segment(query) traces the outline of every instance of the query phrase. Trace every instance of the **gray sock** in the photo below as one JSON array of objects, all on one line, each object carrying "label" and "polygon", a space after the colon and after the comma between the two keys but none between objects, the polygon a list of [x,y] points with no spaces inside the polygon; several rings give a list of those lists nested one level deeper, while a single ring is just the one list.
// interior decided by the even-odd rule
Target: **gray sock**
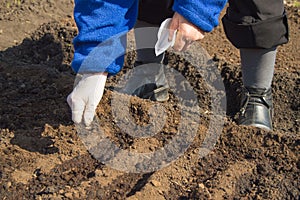
[{"label": "gray sock", "polygon": [[274,73],[274,69],[276,57],[276,47],[268,49],[240,49],[241,63],[242,67],[242,71],[243,83],[245,87],[259,88],[263,88],[267,89],[271,87],[273,77]]},{"label": "gray sock", "polygon": [[131,78],[123,88],[123,92],[129,94],[133,94],[142,98],[148,98],[153,95],[154,98],[158,101],[166,101],[168,98],[168,88],[169,88],[164,69],[166,67],[162,64],[164,57],[164,53],[156,57],[154,48],[157,40],[157,36],[158,26],[141,21],[138,20],[135,26],[134,34],[135,36],[137,51],[137,57],[135,65],[136,65],[132,72]]},{"label": "gray sock", "polygon": [[137,74],[143,81],[138,81],[146,84],[150,83],[152,84],[154,83],[158,86],[156,87],[168,85],[167,82],[164,71],[164,67],[162,66],[162,62],[164,58],[164,54],[157,56],[155,55],[155,51],[154,49],[157,38],[158,26],[142,21],[138,20],[135,25],[135,31],[134,31],[136,43],[137,51],[137,57],[136,61],[140,64],[146,67],[141,68]]}]

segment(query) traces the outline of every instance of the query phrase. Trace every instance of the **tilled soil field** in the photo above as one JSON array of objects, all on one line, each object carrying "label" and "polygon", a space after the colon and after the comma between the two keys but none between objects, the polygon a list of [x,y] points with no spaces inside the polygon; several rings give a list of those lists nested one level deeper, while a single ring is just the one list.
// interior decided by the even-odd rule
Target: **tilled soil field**
[{"label": "tilled soil field", "polygon": [[[73,2],[68,0],[58,1],[37,1],[27,0],[19,1],[5,0],[0,3],[0,181],[0,199],[174,199],[299,199],[300,195],[300,112],[299,86],[300,82],[300,40],[299,36],[300,24],[300,10],[295,7],[287,7],[290,29],[290,43],[279,47],[273,84],[274,108],[274,130],[270,132],[255,128],[238,126],[234,117],[237,111],[241,84],[241,77],[238,51],[226,40],[221,26],[209,33],[201,43],[215,61],[225,86],[227,99],[227,112],[221,134],[212,150],[205,156],[198,156],[211,120],[209,93],[199,73],[182,59],[168,52],[169,63],[188,80],[196,93],[201,112],[198,119],[199,124],[194,137],[183,155],[155,171],[137,173],[119,170],[96,159],[88,149],[71,120],[70,110],[66,102],[67,95],[72,91],[75,75],[69,66],[73,55],[72,40],[77,33],[72,17]],[[112,141],[122,149],[134,152],[153,152],[167,145],[177,135],[181,112],[178,106],[178,101],[173,94],[167,102],[159,103],[119,94],[114,89],[118,81],[133,65],[135,54],[132,50],[126,54],[126,61],[123,70],[116,76],[108,79],[104,95],[97,109],[97,114],[101,127]],[[162,131],[152,137],[136,138],[121,130],[113,114],[111,103],[115,94],[130,99],[130,108],[131,116],[137,124],[144,126],[151,122],[149,112],[151,106],[158,104],[164,108],[167,117]]]}]

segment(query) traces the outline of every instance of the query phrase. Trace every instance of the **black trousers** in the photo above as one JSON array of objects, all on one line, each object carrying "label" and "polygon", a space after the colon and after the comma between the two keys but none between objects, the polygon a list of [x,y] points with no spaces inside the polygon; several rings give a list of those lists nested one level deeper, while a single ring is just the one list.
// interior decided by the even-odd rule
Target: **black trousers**
[{"label": "black trousers", "polygon": [[[288,32],[288,25],[286,13],[284,7],[283,0],[229,0],[229,6],[226,11],[226,13],[222,20],[225,33],[230,42],[237,48],[268,48],[275,47],[281,44],[287,43],[289,39]],[[159,25],[165,18],[172,17],[173,13],[172,8],[173,0],[140,0],[139,5],[139,14],[138,19],[149,23]]]},{"label": "black trousers", "polygon": [[159,25],[167,18],[168,18],[172,17],[174,12],[173,13],[172,7],[174,0],[139,0],[139,4],[138,19],[152,24]]},{"label": "black trousers", "polygon": [[283,0],[229,0],[229,7],[228,7],[225,15],[222,20],[225,32],[227,37],[235,47],[239,48],[269,48],[277,46],[288,42],[288,25],[286,13],[284,7]]}]

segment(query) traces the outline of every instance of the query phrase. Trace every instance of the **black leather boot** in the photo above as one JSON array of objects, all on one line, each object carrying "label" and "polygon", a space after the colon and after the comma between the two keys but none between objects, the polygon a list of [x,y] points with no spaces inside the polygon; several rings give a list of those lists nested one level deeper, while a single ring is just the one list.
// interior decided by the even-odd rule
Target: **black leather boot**
[{"label": "black leather boot", "polygon": [[[164,70],[163,64],[159,63],[150,63],[147,70],[142,70],[142,71],[139,75],[143,78],[142,82],[145,82],[145,84],[135,90],[132,95],[134,95],[144,99],[149,99],[153,101],[164,102],[168,100],[169,98],[169,93],[168,95],[169,87],[166,78]],[[139,62],[135,62],[135,67],[140,66],[138,65],[142,65],[145,63]]]},{"label": "black leather boot", "polygon": [[169,92],[169,87],[161,86],[157,86],[154,84],[146,84],[140,87],[141,88],[136,89],[132,95],[137,96],[144,99],[149,99],[153,101],[163,102],[168,101],[169,97],[168,90]]},{"label": "black leather boot", "polygon": [[253,126],[256,127],[263,128],[267,130],[272,130],[272,117],[273,113],[272,94],[271,87],[270,89],[250,88],[243,88],[243,90],[241,102],[241,107],[239,115],[238,123],[241,125]]},{"label": "black leather boot", "polygon": [[134,65],[131,76],[130,81],[126,84],[122,90],[125,93],[130,95],[137,96],[144,99],[149,99],[153,101],[164,102],[169,99],[169,87],[165,73],[165,68],[163,64],[159,63],[145,63],[136,61]]}]

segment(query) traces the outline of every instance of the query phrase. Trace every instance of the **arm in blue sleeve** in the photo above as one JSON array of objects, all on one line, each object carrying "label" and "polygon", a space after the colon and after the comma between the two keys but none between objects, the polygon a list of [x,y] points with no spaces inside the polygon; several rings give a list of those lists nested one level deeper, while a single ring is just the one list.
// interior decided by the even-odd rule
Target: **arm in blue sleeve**
[{"label": "arm in blue sleeve", "polygon": [[219,23],[219,17],[220,13],[223,9],[226,4],[227,0],[175,0],[174,2],[173,9],[176,13],[177,12],[184,17],[189,21],[205,32],[209,32],[213,30],[213,28],[217,26]]},{"label": "arm in blue sleeve", "polygon": [[75,72],[84,73],[103,72],[107,72],[111,75],[118,73],[121,69],[123,65],[126,48],[126,34],[134,25],[137,17],[138,5],[138,0],[128,0],[124,1],[114,0],[75,0],[74,17],[78,30],[78,34],[73,41],[75,51],[72,66]]}]

